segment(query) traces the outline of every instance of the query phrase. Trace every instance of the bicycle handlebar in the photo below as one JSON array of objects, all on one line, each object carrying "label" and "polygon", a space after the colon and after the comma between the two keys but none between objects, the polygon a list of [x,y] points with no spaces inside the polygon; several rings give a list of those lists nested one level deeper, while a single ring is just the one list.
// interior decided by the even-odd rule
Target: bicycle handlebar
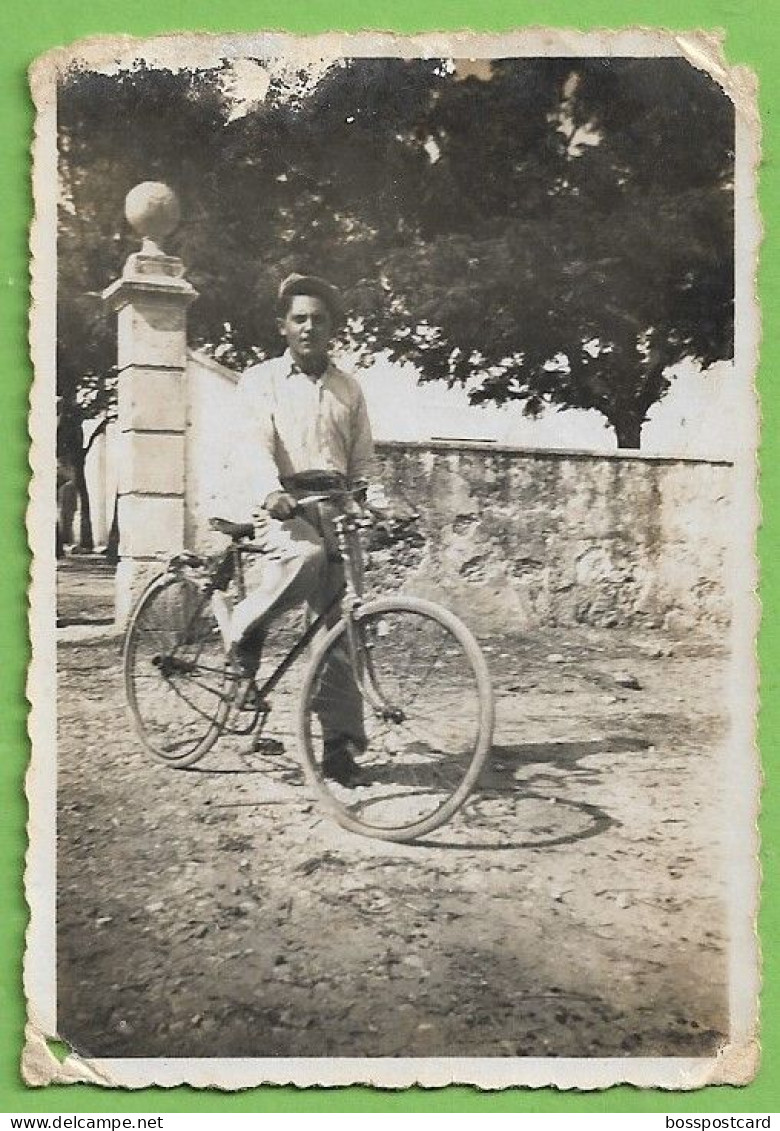
[{"label": "bicycle handlebar", "polygon": [[[358,498],[363,489],[340,488],[332,491],[318,492],[303,496],[296,501],[296,513],[308,505],[336,501],[345,497]],[[253,523],[236,523],[226,519],[213,517],[209,519],[210,527],[234,540],[252,539],[255,527]],[[381,511],[373,510],[369,505],[367,509],[371,517],[367,517],[363,514],[343,515],[339,517],[350,517],[357,527],[368,528],[374,526],[381,526],[383,519]],[[418,521],[421,517],[419,513],[411,513],[406,517],[387,515],[384,520],[397,528],[404,528]]]},{"label": "bicycle handlebar", "polygon": [[350,495],[354,500],[356,492],[345,489],[340,491],[317,493],[308,495],[296,500],[298,508],[313,504],[331,501],[335,501],[336,499],[345,495]]},{"label": "bicycle handlebar", "polygon": [[[353,489],[344,488],[326,492],[319,492],[304,496],[297,500],[297,509],[314,504],[335,501],[346,496],[350,497],[355,501],[364,492],[364,488]],[[419,520],[421,516],[417,511],[403,518],[391,517],[397,523],[405,525]],[[370,512],[372,508],[364,503],[364,508]],[[367,526],[373,523],[368,520],[363,520]]]}]

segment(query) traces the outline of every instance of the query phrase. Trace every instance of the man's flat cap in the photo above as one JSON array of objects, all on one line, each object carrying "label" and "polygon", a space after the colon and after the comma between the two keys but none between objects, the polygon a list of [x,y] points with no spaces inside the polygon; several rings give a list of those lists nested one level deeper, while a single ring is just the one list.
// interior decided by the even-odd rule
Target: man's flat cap
[{"label": "man's flat cap", "polygon": [[280,308],[284,308],[289,299],[296,295],[316,296],[326,303],[335,321],[340,320],[343,315],[342,301],[340,293],[335,286],[320,276],[293,273],[286,277],[279,286],[278,299]]}]

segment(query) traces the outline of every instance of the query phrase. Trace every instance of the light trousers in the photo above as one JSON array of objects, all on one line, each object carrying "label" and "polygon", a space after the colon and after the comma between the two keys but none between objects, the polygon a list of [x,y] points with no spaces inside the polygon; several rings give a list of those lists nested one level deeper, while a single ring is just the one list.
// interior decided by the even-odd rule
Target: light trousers
[{"label": "light trousers", "polygon": [[[283,522],[271,519],[263,539],[270,552],[258,559],[259,567],[248,571],[247,596],[233,608],[230,629],[230,644],[237,645],[259,631],[265,631],[277,616],[305,603],[309,622],[326,611],[345,583],[343,565],[328,553],[318,512],[307,507],[307,517],[296,516]],[[348,738],[362,748],[366,745],[363,715],[363,700],[355,681],[346,635],[330,650],[314,702],[315,712],[320,721],[325,742]],[[313,648],[341,616],[340,602],[331,608],[313,642]]]}]

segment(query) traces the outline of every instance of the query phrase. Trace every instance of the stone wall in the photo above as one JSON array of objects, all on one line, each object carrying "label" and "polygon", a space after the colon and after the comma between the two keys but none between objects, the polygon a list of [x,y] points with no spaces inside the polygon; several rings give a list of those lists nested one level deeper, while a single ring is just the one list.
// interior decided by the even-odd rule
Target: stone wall
[{"label": "stone wall", "polygon": [[239,377],[234,371],[195,351],[189,351],[187,369],[187,421],[185,455],[186,470],[185,519],[185,542],[190,547],[219,548],[225,540],[208,529],[208,518],[216,515],[243,521],[251,517],[252,503],[243,469],[247,455],[239,450],[241,430],[236,416],[234,390]]},{"label": "stone wall", "polygon": [[392,492],[411,501],[423,514],[424,550],[410,555],[410,568],[403,570],[390,554],[384,569],[401,577],[406,590],[445,601],[473,624],[494,628],[586,623],[608,627],[619,624],[680,629],[707,621],[715,627],[728,622],[731,597],[726,581],[733,469],[729,463],[548,451],[527,451],[457,443],[381,444],[379,449],[384,478]]}]

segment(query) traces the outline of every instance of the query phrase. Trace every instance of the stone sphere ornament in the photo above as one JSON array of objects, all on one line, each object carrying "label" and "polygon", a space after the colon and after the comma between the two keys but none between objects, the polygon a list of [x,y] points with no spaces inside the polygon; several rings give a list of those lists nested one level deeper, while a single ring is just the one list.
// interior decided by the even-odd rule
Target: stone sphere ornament
[{"label": "stone sphere ornament", "polygon": [[142,254],[163,255],[160,244],[179,224],[181,217],[181,212],[178,198],[172,189],[164,183],[151,181],[138,184],[127,195],[125,203],[125,213],[129,223],[143,240]]}]

